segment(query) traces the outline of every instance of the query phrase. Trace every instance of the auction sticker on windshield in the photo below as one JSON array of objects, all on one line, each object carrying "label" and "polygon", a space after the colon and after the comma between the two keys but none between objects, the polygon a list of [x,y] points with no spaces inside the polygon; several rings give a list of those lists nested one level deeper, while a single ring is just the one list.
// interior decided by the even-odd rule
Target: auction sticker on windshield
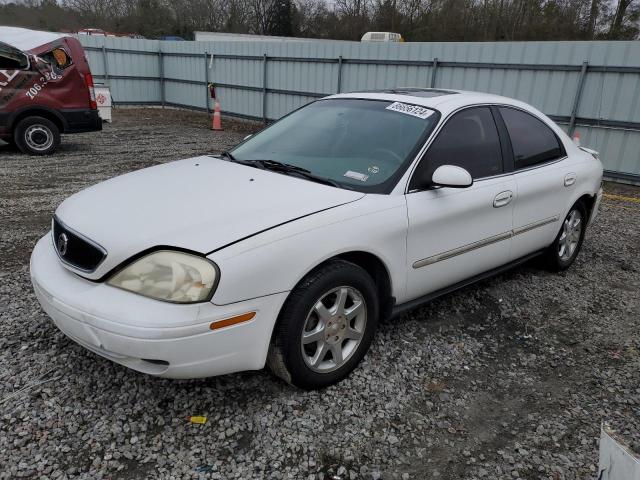
[{"label": "auction sticker on windshield", "polygon": [[415,105],[407,104],[399,102],[394,102],[385,109],[414,116],[422,119],[426,119],[434,113],[433,111],[426,108]]},{"label": "auction sticker on windshield", "polygon": [[358,172],[348,170],[343,176],[353,179],[358,180],[362,182],[366,182],[368,180],[369,176],[365,174]]}]

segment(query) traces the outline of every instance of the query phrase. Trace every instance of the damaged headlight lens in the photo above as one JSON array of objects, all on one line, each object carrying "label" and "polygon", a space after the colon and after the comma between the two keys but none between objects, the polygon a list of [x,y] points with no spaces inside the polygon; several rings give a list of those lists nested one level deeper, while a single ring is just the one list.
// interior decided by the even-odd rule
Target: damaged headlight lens
[{"label": "damaged headlight lens", "polygon": [[218,271],[214,263],[200,256],[174,251],[157,251],[141,258],[117,273],[107,281],[107,284],[148,297],[164,301],[179,303],[191,303],[209,300],[218,279]]}]

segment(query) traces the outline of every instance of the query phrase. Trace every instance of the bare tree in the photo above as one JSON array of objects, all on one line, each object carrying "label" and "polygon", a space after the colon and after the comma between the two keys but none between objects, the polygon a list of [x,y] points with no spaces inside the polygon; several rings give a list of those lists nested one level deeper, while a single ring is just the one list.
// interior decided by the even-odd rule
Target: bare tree
[{"label": "bare tree", "polygon": [[341,18],[341,21],[348,39],[357,40],[366,32],[369,21],[369,16],[370,0],[336,0],[335,4],[335,8]]},{"label": "bare tree", "polygon": [[620,37],[622,33],[626,15],[628,10],[631,5],[633,0],[619,0],[617,5],[609,33],[609,38],[613,39]]},{"label": "bare tree", "polygon": [[251,21],[252,33],[260,34],[264,35],[269,33],[272,24],[274,19],[275,6],[278,0],[249,0],[248,3],[251,16]]},{"label": "bare tree", "polygon": [[264,34],[295,35],[311,37],[358,40],[367,30],[389,30],[399,32],[409,41],[457,41],[593,39],[597,38],[626,39],[638,38],[640,27],[640,0],[338,0],[15,0],[9,3],[0,3],[0,16],[5,24],[60,30],[84,27],[97,27],[113,31],[137,33],[150,37],[175,34],[190,38],[195,30]]}]

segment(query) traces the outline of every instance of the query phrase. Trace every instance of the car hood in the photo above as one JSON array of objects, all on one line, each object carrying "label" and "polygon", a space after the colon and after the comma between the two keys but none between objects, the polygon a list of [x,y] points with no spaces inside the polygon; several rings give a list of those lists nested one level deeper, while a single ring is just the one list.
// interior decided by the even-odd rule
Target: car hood
[{"label": "car hood", "polygon": [[302,217],[360,199],[365,194],[316,183],[303,179],[263,170],[206,156],[202,156],[151,167],[120,176],[93,186],[71,196],[58,207],[56,215],[66,226],[102,246],[107,252],[107,257],[94,273],[81,275],[93,279],[100,278],[127,259],[145,250],[159,246],[177,247],[205,254],[257,233]]}]

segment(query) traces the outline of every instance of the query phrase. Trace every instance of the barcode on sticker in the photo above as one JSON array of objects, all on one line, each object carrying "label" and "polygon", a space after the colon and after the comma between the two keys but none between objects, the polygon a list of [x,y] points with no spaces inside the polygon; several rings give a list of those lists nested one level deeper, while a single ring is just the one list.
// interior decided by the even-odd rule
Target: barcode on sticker
[{"label": "barcode on sticker", "polygon": [[352,171],[347,171],[343,176],[364,182],[369,178],[369,176],[358,172]]},{"label": "barcode on sticker", "polygon": [[399,102],[394,102],[385,109],[414,116],[422,119],[426,119],[434,113],[432,110],[422,107],[415,105],[407,104]]}]

